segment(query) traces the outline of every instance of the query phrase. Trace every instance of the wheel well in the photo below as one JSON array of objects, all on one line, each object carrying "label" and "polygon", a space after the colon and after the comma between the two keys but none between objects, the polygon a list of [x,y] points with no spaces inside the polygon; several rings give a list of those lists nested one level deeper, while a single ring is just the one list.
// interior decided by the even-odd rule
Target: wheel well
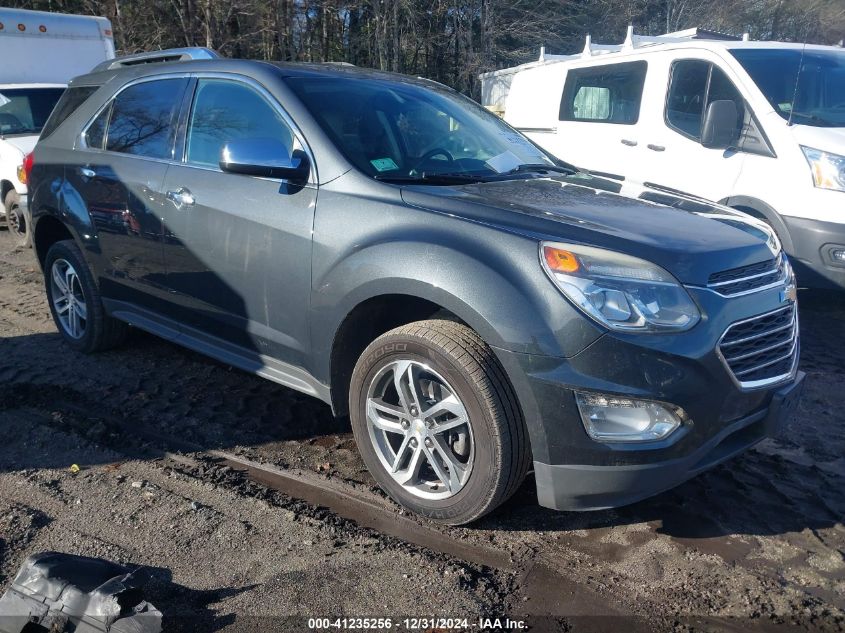
[{"label": "wheel well", "polygon": [[349,385],[355,364],[363,351],[371,342],[386,332],[402,325],[433,317],[462,322],[457,316],[435,303],[416,297],[405,295],[383,295],[366,300],[354,308],[346,317],[335,335],[331,355],[331,389],[332,407],[335,415],[342,416],[348,413]]},{"label": "wheel well", "polygon": [[7,181],[8,180],[0,181],[0,204],[5,203],[5,199],[8,192],[14,188],[11,182]]},{"label": "wheel well", "polygon": [[37,257],[43,268],[47,253],[52,245],[58,241],[72,239],[72,235],[65,225],[57,219],[51,216],[47,216],[40,219],[37,225],[33,240]]}]

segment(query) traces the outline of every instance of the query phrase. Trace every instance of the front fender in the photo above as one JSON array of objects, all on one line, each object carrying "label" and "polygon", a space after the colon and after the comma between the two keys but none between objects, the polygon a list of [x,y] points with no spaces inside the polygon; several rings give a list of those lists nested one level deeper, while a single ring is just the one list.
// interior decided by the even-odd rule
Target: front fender
[{"label": "front fender", "polygon": [[329,377],[331,351],[335,335],[346,317],[360,304],[372,298],[387,295],[404,295],[427,300],[451,312],[476,331],[490,346],[516,352],[561,357],[574,356],[603,333],[573,308],[554,287],[540,268],[536,241],[501,235],[500,244],[480,245],[477,239],[465,242],[453,232],[445,236],[429,229],[426,241],[396,239],[375,243],[349,254],[314,281],[312,300],[312,339],[316,376]]}]

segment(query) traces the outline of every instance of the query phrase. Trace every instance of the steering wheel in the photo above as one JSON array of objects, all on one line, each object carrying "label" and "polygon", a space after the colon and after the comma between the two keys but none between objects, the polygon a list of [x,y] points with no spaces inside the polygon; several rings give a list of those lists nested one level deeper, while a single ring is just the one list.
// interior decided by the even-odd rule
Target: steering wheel
[{"label": "steering wheel", "polygon": [[452,154],[445,149],[438,147],[426,152],[415,164],[413,168],[415,170],[427,162],[427,161],[436,156],[441,155],[445,157],[449,163],[455,162]]}]

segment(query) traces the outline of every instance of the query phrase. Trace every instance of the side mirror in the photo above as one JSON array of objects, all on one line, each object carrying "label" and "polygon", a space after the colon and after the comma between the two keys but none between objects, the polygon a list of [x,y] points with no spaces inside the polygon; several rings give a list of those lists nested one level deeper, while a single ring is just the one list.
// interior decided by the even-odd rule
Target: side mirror
[{"label": "side mirror", "polygon": [[220,151],[219,166],[223,172],[270,178],[280,178],[303,183],[307,181],[310,173],[310,166],[306,153],[297,150],[291,155],[287,146],[279,140],[268,138],[235,139],[227,142]]},{"label": "side mirror", "polygon": [[701,138],[701,143],[704,147],[714,149],[725,149],[733,145],[735,141],[738,112],[736,104],[733,100],[717,100],[710,103],[705,114]]}]

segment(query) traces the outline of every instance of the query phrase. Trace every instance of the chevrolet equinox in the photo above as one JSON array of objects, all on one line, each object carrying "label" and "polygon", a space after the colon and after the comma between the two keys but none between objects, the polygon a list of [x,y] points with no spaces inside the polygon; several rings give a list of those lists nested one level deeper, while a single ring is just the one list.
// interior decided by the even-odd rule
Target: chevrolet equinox
[{"label": "chevrolet equinox", "polygon": [[477,104],[436,82],[333,64],[290,64],[221,59],[206,49],[179,49],[112,60],[73,81],[48,122],[28,164],[35,247],[56,327],[70,348],[86,354],[116,346],[132,325],[327,402],[336,415],[348,415],[362,458],[379,484],[399,504],[430,519],[455,524],[470,522],[504,503],[533,469],[540,505],[556,509],[589,510],[628,504],[663,491],[743,451],[773,432],[794,408],[801,389],[796,292],[789,263],[774,232],[752,217],[679,193],[590,174],[557,160]]}]

